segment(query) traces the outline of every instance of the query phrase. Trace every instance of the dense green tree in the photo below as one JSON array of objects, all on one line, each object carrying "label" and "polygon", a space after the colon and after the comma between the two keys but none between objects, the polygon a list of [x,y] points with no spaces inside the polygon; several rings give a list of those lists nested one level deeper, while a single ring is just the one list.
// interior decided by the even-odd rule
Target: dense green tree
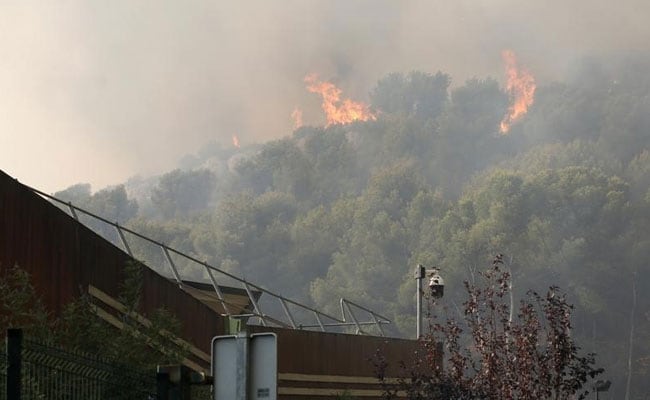
[{"label": "dense green tree", "polygon": [[399,114],[420,119],[435,119],[444,110],[448,97],[448,88],[451,82],[450,76],[439,72],[435,74],[414,71],[406,75],[397,73],[393,73],[378,81],[376,86],[371,93],[371,102],[373,107],[384,113]]},{"label": "dense green tree", "polygon": [[358,162],[353,145],[348,138],[346,131],[335,127],[329,129],[315,129],[308,131],[306,129],[296,132],[297,143],[303,143],[304,154],[310,165],[312,187],[308,199],[313,205],[328,204],[338,199],[342,196],[358,194],[363,184],[358,166]]},{"label": "dense green tree", "polygon": [[23,328],[32,338],[45,342],[51,342],[51,331],[55,325],[50,314],[46,309],[32,284],[30,274],[25,270],[16,265],[12,267],[0,269],[0,337],[4,337],[8,328]]},{"label": "dense green tree", "polygon": [[445,113],[441,116],[437,133],[438,139],[431,158],[430,171],[444,191],[452,195],[458,195],[461,191],[463,184],[475,173],[498,160],[507,152],[508,142],[512,140],[510,136],[501,136],[498,131],[500,122],[505,112],[507,98],[494,80],[480,80],[474,79],[466,82],[466,84],[452,91],[450,104]]},{"label": "dense green tree", "polygon": [[333,261],[324,277],[315,279],[311,286],[311,295],[315,302],[329,308],[333,312],[336,297],[345,297],[364,304],[376,304],[385,309],[393,308],[390,304],[394,301],[395,287],[399,287],[404,276],[409,270],[407,262],[409,258],[408,236],[405,225],[406,211],[409,205],[418,194],[422,186],[421,180],[410,165],[403,165],[380,171],[372,178],[368,188],[353,204],[352,222],[350,228],[344,235],[338,251],[333,254]]},{"label": "dense green tree", "polygon": [[310,284],[314,279],[325,276],[333,260],[335,254],[341,246],[343,239],[351,226],[354,212],[354,200],[340,200],[328,208],[320,206],[311,210],[305,215],[298,217],[291,228],[291,245],[287,260],[286,269],[281,271],[294,282],[300,290],[296,293],[302,298],[309,299]]},{"label": "dense green tree", "polygon": [[293,139],[283,139],[274,142],[270,142],[254,157],[243,159],[236,165],[235,169],[239,177],[239,189],[251,190],[256,194],[261,194],[270,191],[281,191],[290,193],[300,200],[308,197],[312,188],[311,173],[311,165]]},{"label": "dense green tree", "polygon": [[284,282],[290,282],[278,272],[286,266],[286,258],[290,248],[290,230],[297,213],[296,200],[289,194],[277,192],[268,192],[258,197],[254,197],[249,194],[234,196],[222,202],[213,215],[209,225],[193,237],[195,247],[200,254],[205,254],[207,259],[215,266],[220,266],[225,262],[229,268],[238,266],[237,270],[228,271],[256,282],[265,282],[269,287],[281,288],[285,286]]},{"label": "dense green tree", "polygon": [[210,202],[215,183],[214,175],[209,170],[200,170],[184,171],[177,169],[162,176],[156,187],[152,190],[151,199],[153,204],[165,218],[169,218],[181,215],[190,215],[204,210]]},{"label": "dense green tree", "polygon": [[64,190],[54,193],[54,196],[62,200],[74,203],[75,204],[86,204],[90,200],[91,196],[91,185],[87,183],[80,183],[71,186]]}]

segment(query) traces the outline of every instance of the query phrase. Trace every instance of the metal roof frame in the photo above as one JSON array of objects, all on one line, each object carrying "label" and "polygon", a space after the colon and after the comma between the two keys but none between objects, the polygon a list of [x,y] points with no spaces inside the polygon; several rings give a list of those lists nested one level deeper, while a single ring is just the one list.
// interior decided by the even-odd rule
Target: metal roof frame
[{"label": "metal roof frame", "polygon": [[[65,207],[72,218],[83,225],[79,218],[79,212],[110,226],[114,227],[124,251],[130,256],[134,257],[131,247],[126,237],[125,232],[156,246],[160,249],[175,281],[182,290],[186,285],[171,255],[179,256],[204,269],[209,277],[213,290],[225,311],[224,315],[235,318],[256,318],[262,326],[275,326],[296,329],[311,329],[316,328],[323,332],[334,331],[347,327],[354,327],[357,334],[370,334],[363,328],[374,325],[380,336],[385,336],[382,325],[392,323],[389,319],[369,309],[344,298],[340,298],[341,317],[336,317],[276,293],[243,278],[218,268],[169,246],[93,213],[34,188],[24,185],[28,189],[41,196]],[[240,283],[246,292],[252,307],[251,312],[243,314],[230,312],[233,305],[227,302],[218,283],[217,276],[225,277]],[[267,314],[262,310],[258,301],[260,292],[278,301],[283,311],[284,317],[275,316]],[[313,320],[308,322],[297,321],[295,315],[290,311],[290,306],[300,309],[313,316]],[[354,311],[360,311],[369,316],[370,320],[360,320]],[[152,269],[148,264],[142,263]]]}]

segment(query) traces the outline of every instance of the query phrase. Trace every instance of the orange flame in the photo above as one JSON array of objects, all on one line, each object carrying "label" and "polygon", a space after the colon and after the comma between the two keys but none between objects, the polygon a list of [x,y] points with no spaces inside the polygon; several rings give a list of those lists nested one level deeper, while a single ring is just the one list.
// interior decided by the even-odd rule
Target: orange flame
[{"label": "orange flame", "polygon": [[240,148],[240,144],[239,139],[237,135],[233,135],[232,138],[232,142],[235,148]]},{"label": "orange flame", "polygon": [[297,107],[295,107],[291,114],[291,116],[294,122],[294,129],[297,129],[303,126],[302,114],[302,110]]},{"label": "orange flame", "polygon": [[322,98],[322,108],[326,114],[327,122],[327,126],[334,124],[344,124],[356,121],[360,121],[375,120],[376,118],[370,111],[368,105],[360,102],[355,102],[349,99],[340,100],[342,91],[333,84],[329,82],[321,82],[316,74],[309,74],[303,79],[307,84],[307,90],[311,92],[320,94]]},{"label": "orange flame", "polygon": [[501,134],[507,134],[512,124],[521,118],[527,112],[529,107],[533,104],[536,86],[535,79],[529,71],[519,67],[514,52],[510,50],[503,50],[502,55],[505,66],[506,74],[507,78],[506,89],[512,101],[507,114],[501,122],[500,127]]}]

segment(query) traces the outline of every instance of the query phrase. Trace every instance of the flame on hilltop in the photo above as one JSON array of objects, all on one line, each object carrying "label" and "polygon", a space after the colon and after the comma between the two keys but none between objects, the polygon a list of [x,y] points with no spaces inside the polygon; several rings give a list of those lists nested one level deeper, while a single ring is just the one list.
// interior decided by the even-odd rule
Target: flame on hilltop
[{"label": "flame on hilltop", "polygon": [[291,116],[294,122],[294,129],[297,129],[303,126],[302,114],[302,110],[297,107],[295,107],[291,114]]},{"label": "flame on hilltop", "polygon": [[519,67],[514,52],[510,50],[503,50],[502,55],[505,66],[507,80],[506,89],[511,99],[512,103],[508,109],[508,113],[501,122],[500,127],[501,134],[507,134],[512,124],[525,115],[528,109],[533,103],[536,86],[535,79],[529,71]]},{"label": "flame on hilltop", "polygon": [[341,99],[341,95],[342,91],[333,84],[329,82],[320,81],[316,74],[310,74],[303,79],[307,85],[307,90],[313,93],[318,93],[322,98],[322,108],[326,114],[327,122],[327,126],[335,124],[344,124],[356,121],[360,121],[375,120],[376,118],[370,111],[368,105],[360,102],[355,102],[349,99]]},{"label": "flame on hilltop", "polygon": [[232,138],[232,142],[234,147],[239,148],[240,148],[240,144],[239,139],[237,135],[233,135]]}]

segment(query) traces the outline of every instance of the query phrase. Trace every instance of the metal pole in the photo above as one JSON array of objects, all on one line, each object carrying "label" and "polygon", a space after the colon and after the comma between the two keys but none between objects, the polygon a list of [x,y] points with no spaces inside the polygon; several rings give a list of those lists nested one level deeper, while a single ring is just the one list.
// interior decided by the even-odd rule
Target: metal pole
[{"label": "metal pole", "polygon": [[313,311],[315,316],[315,318],[322,332],[326,332],[326,330],[318,312],[317,311]]},{"label": "metal pole", "polygon": [[[357,319],[353,313],[351,308],[349,304],[342,297],[341,302],[341,306],[342,310],[344,305],[346,308],[357,330],[357,334],[361,334],[365,333],[361,330],[361,327]],[[345,322],[345,311],[343,314],[343,319]]]},{"label": "metal pole", "polygon": [[7,336],[6,348],[7,366],[6,399],[21,400],[21,387],[22,353],[22,344],[23,334],[21,329],[7,329]]},{"label": "metal pole", "polygon": [[75,220],[79,221],[79,219],[74,207],[71,202],[68,202],[67,204],[69,208],[71,214]]},{"label": "metal pole", "polygon": [[161,250],[162,249],[163,253],[166,258],[178,285],[182,288],[183,285],[182,280],[169,253],[166,246],[162,245],[160,245]]},{"label": "metal pole", "polygon": [[236,339],[237,346],[236,365],[236,382],[233,383],[236,385],[236,399],[232,400],[248,400],[248,382],[249,378],[248,374],[249,370],[249,337],[247,331],[238,332]]},{"label": "metal pole", "polygon": [[133,254],[121,228],[117,222],[116,222],[114,226],[116,229],[122,244],[125,250],[129,256],[133,257]]},{"label": "metal pole", "polygon": [[219,286],[212,272],[207,263],[205,261],[204,265],[209,276],[214,289],[216,294],[222,305],[226,314],[230,316],[232,314],[225,299]]},{"label": "metal pole", "polygon": [[417,284],[417,290],[416,297],[417,301],[416,312],[416,339],[419,339],[421,337],[422,319],[422,298],[423,294],[422,287],[422,280],[425,276],[425,268],[421,265],[417,265],[415,273],[415,277]]},{"label": "metal pole", "polygon": [[245,280],[242,280],[242,282],[243,286],[246,291],[250,301],[253,306],[254,311],[258,316],[260,322],[262,326],[267,326],[267,323],[261,310],[248,284]]},{"label": "metal pole", "polygon": [[280,302],[287,317],[288,318],[292,328],[295,329],[296,329],[296,325],[292,315],[284,299],[283,298],[279,298]]}]

